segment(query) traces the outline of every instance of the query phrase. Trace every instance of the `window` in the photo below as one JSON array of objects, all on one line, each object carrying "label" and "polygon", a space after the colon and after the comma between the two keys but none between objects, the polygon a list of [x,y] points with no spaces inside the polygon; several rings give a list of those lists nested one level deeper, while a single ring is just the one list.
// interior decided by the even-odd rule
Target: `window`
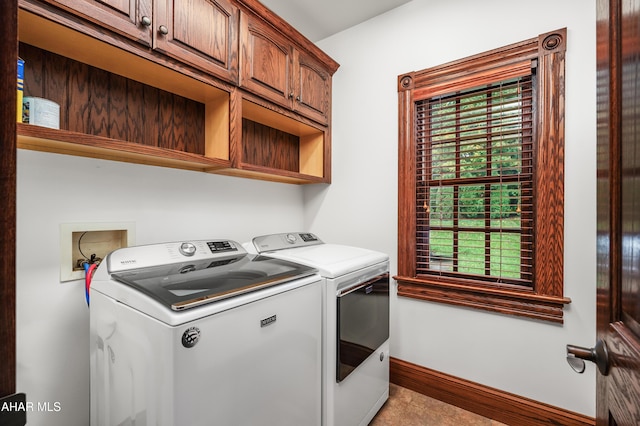
[{"label": "window", "polygon": [[398,295],[476,308],[562,323],[564,305],[571,301],[563,296],[564,55],[566,48],[566,28],[528,40],[440,66],[399,76],[399,212]]}]

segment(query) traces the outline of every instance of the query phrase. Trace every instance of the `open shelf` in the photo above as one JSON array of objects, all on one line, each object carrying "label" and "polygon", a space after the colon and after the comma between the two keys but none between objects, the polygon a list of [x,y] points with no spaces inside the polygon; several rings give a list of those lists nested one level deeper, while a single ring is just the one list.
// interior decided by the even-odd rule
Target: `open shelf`
[{"label": "open shelf", "polygon": [[[325,131],[321,128],[317,128],[306,124],[263,107],[247,100],[242,100],[242,117],[245,123],[257,123],[257,125],[249,126],[243,125],[244,132],[242,138],[243,147],[245,151],[263,152],[273,160],[263,158],[252,162],[247,162],[243,154],[242,169],[257,171],[280,170],[285,175],[287,171],[303,175],[306,180],[323,181],[325,177],[324,161]],[[298,157],[289,159],[288,166],[282,166],[280,161],[274,159],[292,157]],[[266,129],[274,129],[270,134],[277,136],[269,138],[264,137]],[[268,163],[274,164],[281,167],[270,167]]]},{"label": "open shelf", "polygon": [[142,163],[209,171],[229,166],[229,92],[113,46],[107,43],[41,17],[21,10],[20,15],[20,53],[25,61],[25,96],[44,97],[61,105],[60,131],[36,130],[27,126],[19,126],[19,146],[24,148]]},{"label": "open shelf", "polygon": [[108,138],[63,130],[54,129],[33,125],[17,123],[17,148],[111,160],[208,172],[229,167],[230,161],[204,157],[205,156],[134,143],[121,141]]},{"label": "open shelf", "polygon": [[60,104],[60,130],[24,124],[18,124],[18,148],[193,170],[296,184],[330,182],[330,127],[316,123],[296,113],[244,92],[238,87],[101,28],[60,11],[33,6],[33,10],[19,9],[19,37],[21,54],[25,60],[25,95],[48,99]]}]

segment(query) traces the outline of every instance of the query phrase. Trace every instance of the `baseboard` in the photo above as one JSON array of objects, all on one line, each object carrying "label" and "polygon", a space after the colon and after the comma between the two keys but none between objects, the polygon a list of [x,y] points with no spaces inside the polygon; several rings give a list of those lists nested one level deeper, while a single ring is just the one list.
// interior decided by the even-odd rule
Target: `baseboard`
[{"label": "baseboard", "polygon": [[390,381],[395,384],[488,418],[513,426],[542,426],[546,425],[583,426],[595,426],[595,418],[576,413],[526,398],[449,375],[398,359],[390,357]]}]

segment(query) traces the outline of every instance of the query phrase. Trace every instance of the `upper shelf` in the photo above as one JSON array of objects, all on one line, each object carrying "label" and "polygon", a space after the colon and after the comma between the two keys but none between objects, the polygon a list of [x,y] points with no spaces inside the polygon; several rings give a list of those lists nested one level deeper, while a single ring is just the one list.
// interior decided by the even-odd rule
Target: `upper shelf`
[{"label": "upper shelf", "polygon": [[70,131],[48,128],[29,124],[17,123],[18,136],[17,141],[17,148],[71,155],[167,167],[206,172],[213,172],[230,167],[229,161],[206,157],[201,155],[117,140]]},{"label": "upper shelf", "polygon": [[[18,147],[44,151],[255,178],[296,184],[305,183],[330,182],[330,114],[306,116],[292,107],[277,103],[232,79],[225,79],[189,62],[155,50],[96,23],[36,0],[19,0],[19,37],[22,51],[26,51],[25,96],[37,96],[52,100],[61,106],[61,130],[28,125],[18,125]],[[243,14],[247,5],[258,8],[259,2],[230,1]],[[326,59],[321,51],[313,47],[314,57]],[[338,65],[330,59],[331,75]],[[327,89],[330,103],[330,80]],[[91,116],[97,110],[102,116]]]}]

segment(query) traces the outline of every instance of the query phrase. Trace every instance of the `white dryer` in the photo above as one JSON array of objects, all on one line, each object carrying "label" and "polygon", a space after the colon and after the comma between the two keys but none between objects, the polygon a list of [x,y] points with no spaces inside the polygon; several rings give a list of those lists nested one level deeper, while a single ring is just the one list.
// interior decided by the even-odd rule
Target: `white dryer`
[{"label": "white dryer", "polygon": [[95,272],[90,293],[91,425],[179,426],[242,425],[321,425],[321,279],[313,268],[283,260],[248,254],[240,244],[226,240],[204,240],[181,243],[170,243],[124,248],[111,253]]},{"label": "white dryer", "polygon": [[367,425],[389,397],[389,259],[387,254],[358,247],[325,243],[313,234],[297,232],[267,235],[256,237],[245,246],[246,250],[316,268],[323,279],[323,328],[322,417],[324,426],[344,426]]}]

